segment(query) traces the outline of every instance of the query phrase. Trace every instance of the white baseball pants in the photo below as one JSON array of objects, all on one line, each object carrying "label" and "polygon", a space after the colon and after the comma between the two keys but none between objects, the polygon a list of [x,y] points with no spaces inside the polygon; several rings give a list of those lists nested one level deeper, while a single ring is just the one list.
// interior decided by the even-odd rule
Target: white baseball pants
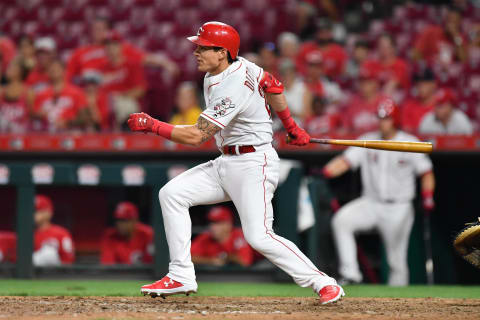
[{"label": "white baseball pants", "polygon": [[414,220],[414,211],[411,202],[394,203],[390,204],[384,203],[363,196],[348,203],[339,210],[334,216],[332,220],[333,233],[339,258],[339,272],[341,276],[357,281],[362,281],[362,276],[357,259],[357,249],[354,234],[359,231],[365,231],[373,229],[377,229],[379,232],[385,247],[390,271],[388,283],[392,286],[401,286],[408,285],[409,281],[409,273],[407,259],[407,254],[410,234]]},{"label": "white baseball pants", "polygon": [[291,276],[297,284],[303,287],[312,287],[316,293],[324,286],[337,283],[334,279],[319,271],[314,265],[292,242],[277,235],[272,231],[273,213],[271,201],[278,182],[279,172],[279,159],[276,152],[270,145],[260,147],[256,147],[256,152],[239,155],[223,155],[213,160],[195,167],[179,175],[166,184],[160,191],[159,196],[170,254],[169,277],[182,283],[196,285],[195,273],[190,251],[191,245],[191,220],[189,214],[189,208],[196,205],[213,204],[232,200],[239,214],[244,235],[248,243],[255,249]]}]

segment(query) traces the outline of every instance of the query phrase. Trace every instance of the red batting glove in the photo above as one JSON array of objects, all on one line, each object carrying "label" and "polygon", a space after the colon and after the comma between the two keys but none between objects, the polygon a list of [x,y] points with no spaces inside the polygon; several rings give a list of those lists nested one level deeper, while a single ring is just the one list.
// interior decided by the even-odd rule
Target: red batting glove
[{"label": "red batting glove", "polygon": [[310,135],[303,129],[297,126],[292,129],[288,131],[288,136],[287,140],[288,144],[299,146],[303,146],[308,144],[310,141]]},{"label": "red batting glove", "polygon": [[127,124],[132,131],[151,132],[155,133],[167,139],[171,139],[172,129],[173,131],[174,126],[170,124],[157,120],[153,118],[147,114],[142,112],[143,113],[136,113],[130,114]]},{"label": "red batting glove", "polygon": [[154,129],[154,119],[150,116],[148,114],[141,112],[143,113],[136,113],[130,114],[129,118],[127,122],[127,123],[129,127],[132,131],[153,132],[157,133]]},{"label": "red batting glove", "polygon": [[429,190],[426,190],[422,191],[422,204],[424,209],[427,214],[429,214],[434,210],[435,206],[435,204],[433,196],[433,191]]},{"label": "red batting glove", "polygon": [[289,110],[288,107],[282,111],[277,113],[282,122],[283,125],[288,132],[287,141],[290,144],[300,146],[304,146],[310,142],[310,137],[308,133],[297,125],[293,119]]}]

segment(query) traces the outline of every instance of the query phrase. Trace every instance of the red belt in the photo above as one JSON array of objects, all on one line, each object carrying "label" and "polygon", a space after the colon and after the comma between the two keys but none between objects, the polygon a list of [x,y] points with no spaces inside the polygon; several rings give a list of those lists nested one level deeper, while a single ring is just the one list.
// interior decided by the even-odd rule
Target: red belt
[{"label": "red belt", "polygon": [[254,152],[257,150],[251,145],[247,145],[245,146],[225,146],[222,148],[223,154],[232,155],[236,155]]}]

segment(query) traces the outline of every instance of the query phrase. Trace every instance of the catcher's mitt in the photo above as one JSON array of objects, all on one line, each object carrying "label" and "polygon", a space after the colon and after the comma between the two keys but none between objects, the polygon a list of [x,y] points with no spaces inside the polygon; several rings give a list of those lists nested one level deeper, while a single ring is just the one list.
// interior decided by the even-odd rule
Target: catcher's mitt
[{"label": "catcher's mitt", "polygon": [[478,268],[480,268],[480,216],[477,222],[469,223],[465,224],[467,225],[463,230],[459,232],[455,238],[453,245],[457,252],[466,260]]}]

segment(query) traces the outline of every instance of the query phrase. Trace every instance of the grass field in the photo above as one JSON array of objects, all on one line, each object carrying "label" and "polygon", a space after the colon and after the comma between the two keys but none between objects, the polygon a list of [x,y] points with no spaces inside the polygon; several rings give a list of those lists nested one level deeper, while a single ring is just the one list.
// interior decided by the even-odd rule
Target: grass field
[{"label": "grass field", "polygon": [[[130,296],[139,297],[139,287],[146,281],[85,280],[0,280],[0,296]],[[344,287],[348,297],[374,297],[397,298],[427,298],[431,297],[442,298],[459,298],[480,299],[480,286],[422,286],[418,285],[396,288],[380,285],[356,285]],[[250,297],[260,296],[267,297],[306,297],[313,296],[312,290],[308,288],[301,288],[294,284],[279,283],[224,283],[200,282],[197,296]]]}]

